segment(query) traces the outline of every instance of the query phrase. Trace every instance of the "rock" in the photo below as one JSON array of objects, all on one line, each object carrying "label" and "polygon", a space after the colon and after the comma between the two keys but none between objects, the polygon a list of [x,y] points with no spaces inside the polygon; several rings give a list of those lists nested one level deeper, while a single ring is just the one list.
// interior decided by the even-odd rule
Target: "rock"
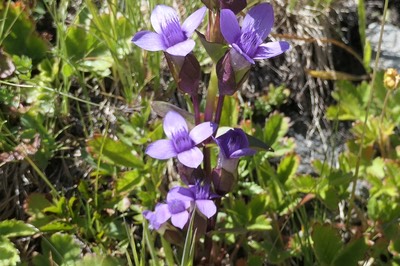
[{"label": "rock", "polygon": [[[384,32],[381,47],[381,51],[379,63],[379,68],[383,69],[390,68],[400,68],[400,28],[394,25],[390,24],[386,24],[384,28]],[[373,52],[373,56],[371,61],[371,65],[373,68],[374,60],[377,51],[379,39],[381,25],[374,22],[369,25],[366,32],[367,38],[370,41]]]}]

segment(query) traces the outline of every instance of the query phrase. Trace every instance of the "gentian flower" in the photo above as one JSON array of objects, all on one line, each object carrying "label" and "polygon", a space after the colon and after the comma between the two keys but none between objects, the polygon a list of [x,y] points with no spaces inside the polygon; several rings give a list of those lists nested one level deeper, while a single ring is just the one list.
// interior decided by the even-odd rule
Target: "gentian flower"
[{"label": "gentian flower", "polygon": [[246,135],[241,129],[235,128],[236,129],[231,129],[215,139],[216,142],[220,149],[220,151],[217,166],[212,173],[212,178],[215,190],[219,195],[224,195],[232,190],[232,189],[236,183],[237,177],[237,168],[240,157],[252,155],[257,152],[249,147],[249,143]]},{"label": "gentian flower", "polygon": [[284,52],[290,48],[289,44],[284,41],[263,43],[269,34],[274,23],[273,9],[271,5],[267,3],[263,3],[255,6],[248,12],[244,19],[241,27],[240,27],[235,15],[231,10],[227,9],[221,10],[220,21],[221,32],[225,39],[233,49],[233,52],[235,52],[242,56],[249,64],[255,64],[254,60],[271,58]]},{"label": "gentian flower", "polygon": [[151,230],[156,229],[154,230],[159,230],[165,221],[161,222],[158,221],[160,220],[156,218],[158,217],[157,213],[160,213],[160,207],[162,207],[162,204],[157,204],[155,208],[155,211],[153,212],[149,210],[147,210],[143,211],[143,215],[149,222],[149,227]]},{"label": "gentian flower", "polygon": [[171,224],[181,229],[185,226],[190,216],[190,212],[192,212],[195,205],[201,214],[208,218],[212,217],[216,212],[216,204],[210,199],[214,196],[209,192],[210,186],[208,185],[201,186],[199,183],[189,188],[177,187],[172,188],[168,193],[166,203],[160,204],[157,205],[154,212],[148,211],[143,212],[144,217],[150,221],[150,229],[155,229],[157,230],[171,218]]},{"label": "gentian flower", "polygon": [[246,135],[243,130],[238,128],[234,128],[229,130],[222,135],[216,138],[215,140],[220,149],[219,160],[219,165],[227,170],[235,169],[237,165],[239,158],[245,156],[253,155],[257,152],[249,147],[249,143]]},{"label": "gentian flower", "polygon": [[191,212],[195,207],[199,212],[207,218],[211,218],[215,214],[217,210],[216,206],[212,198],[219,197],[210,192],[210,185],[208,184],[201,185],[200,182],[196,182],[196,184],[188,188],[182,187],[175,187],[169,191],[167,196],[167,200],[179,200],[187,202],[188,200],[191,204]]},{"label": "gentian flower", "polygon": [[203,154],[200,149],[196,145],[201,143],[212,135],[216,129],[216,125],[211,122],[204,122],[196,126],[189,132],[187,124],[183,117],[175,111],[169,111],[166,115],[163,123],[164,131],[168,139],[157,140],[149,145],[146,150],[146,154],[155,159],[168,159],[176,156],[179,162],[188,167],[197,168],[203,160]]},{"label": "gentian flower", "polygon": [[152,12],[150,20],[155,32],[147,31],[141,31],[135,34],[132,40],[132,42],[143,49],[150,51],[164,51],[172,55],[181,56],[185,56],[191,52],[195,45],[195,41],[189,38],[200,24],[204,17],[206,11],[206,7],[201,8],[196,11],[187,18],[181,26],[180,24],[179,17],[176,11],[171,7],[163,5],[157,5]]}]

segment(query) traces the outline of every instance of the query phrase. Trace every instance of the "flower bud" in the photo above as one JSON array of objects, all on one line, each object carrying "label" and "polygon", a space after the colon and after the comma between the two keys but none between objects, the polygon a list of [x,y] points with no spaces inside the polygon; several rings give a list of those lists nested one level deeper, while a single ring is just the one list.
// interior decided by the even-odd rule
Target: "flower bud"
[{"label": "flower bud", "polygon": [[212,172],[212,180],[215,192],[219,195],[222,196],[232,191],[237,182],[237,177],[238,175],[236,171],[232,173],[227,171],[223,168],[215,168]]},{"label": "flower bud", "polygon": [[390,68],[385,71],[384,78],[383,82],[386,89],[387,88],[389,90],[394,90],[398,88],[400,83],[400,76],[397,71],[397,70],[393,68]]},{"label": "flower bud", "polygon": [[238,54],[235,49],[230,49],[218,62],[216,68],[217,75],[218,79],[219,93],[221,95],[233,95],[240,87],[248,77],[249,72],[251,65],[244,57]]},{"label": "flower bud", "polygon": [[178,87],[181,91],[190,95],[193,95],[197,94],[201,72],[200,65],[198,61],[195,56],[191,53],[184,56],[174,56],[167,53],[164,53],[170,70],[173,77]]}]

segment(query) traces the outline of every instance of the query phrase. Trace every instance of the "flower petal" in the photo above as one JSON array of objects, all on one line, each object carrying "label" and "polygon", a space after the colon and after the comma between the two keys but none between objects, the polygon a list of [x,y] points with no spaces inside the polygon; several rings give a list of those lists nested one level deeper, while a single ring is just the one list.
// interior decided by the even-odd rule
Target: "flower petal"
[{"label": "flower petal", "polygon": [[265,59],[269,58],[274,57],[281,54],[286,51],[290,48],[290,46],[287,42],[283,41],[278,41],[280,42],[270,42],[261,44],[258,48],[254,57],[254,59]]},{"label": "flower petal", "polygon": [[148,31],[141,31],[137,33],[136,33],[132,39],[132,42],[136,45],[145,50],[152,51],[158,51],[165,50],[166,48],[163,41],[162,36],[154,32]]},{"label": "flower petal", "polygon": [[171,220],[172,224],[177,227],[181,229],[185,226],[187,222],[189,217],[189,213],[186,211],[172,215]]},{"label": "flower petal", "polygon": [[233,43],[232,46],[234,48],[230,50],[230,53],[232,64],[233,69],[236,70],[244,69],[244,68],[248,67],[248,63],[253,64],[255,64],[255,61],[246,54],[237,44]]},{"label": "flower petal", "polygon": [[[179,200],[185,202],[190,202],[194,201],[194,195],[190,189],[182,187],[175,187],[171,189],[170,190],[167,195],[167,202],[174,200]],[[188,207],[190,206],[186,206],[184,207]]]},{"label": "flower petal", "polygon": [[191,39],[187,39],[187,40],[177,43],[174,45],[170,47],[165,50],[166,52],[172,55],[179,56],[185,56],[190,53],[193,49],[195,45],[195,41]]},{"label": "flower petal", "polygon": [[237,42],[240,36],[241,32],[239,24],[235,15],[231,10],[227,9],[222,9],[220,12],[220,26],[221,32],[226,41],[230,44]]},{"label": "flower petal", "polygon": [[162,35],[165,28],[172,24],[177,24],[180,29],[179,17],[177,13],[174,8],[164,5],[157,5],[153,10],[150,18],[153,28],[157,33]]},{"label": "flower petal", "polygon": [[156,219],[156,223],[159,223],[161,226],[161,224],[166,222],[171,216],[171,213],[169,212],[168,205],[166,204],[158,204],[155,208],[154,214],[155,214]]},{"label": "flower petal", "polygon": [[214,133],[217,128],[217,125],[211,122],[204,122],[196,126],[190,131],[189,135],[196,145],[202,142],[208,138]]},{"label": "flower petal", "polygon": [[191,149],[180,153],[177,156],[178,160],[184,165],[191,168],[196,168],[202,163],[203,159],[203,154],[200,150],[199,148],[195,147]]},{"label": "flower petal", "polygon": [[207,9],[206,7],[202,7],[191,14],[183,23],[181,29],[185,32],[187,37],[190,37],[200,24],[202,21],[205,15],[205,13]]},{"label": "flower petal", "polygon": [[171,158],[177,155],[177,153],[174,146],[172,141],[170,140],[162,139],[154,142],[149,145],[146,150],[145,153],[151,157],[156,159],[163,160]]},{"label": "flower petal", "polygon": [[246,32],[250,32],[257,33],[263,41],[267,37],[271,30],[274,23],[274,18],[273,7],[268,3],[263,3],[255,6],[248,12],[243,21],[242,26],[242,33]]},{"label": "flower petal", "polygon": [[169,139],[172,139],[173,134],[182,130],[188,132],[188,127],[185,119],[178,113],[174,111],[169,111],[166,115],[163,122],[163,128],[166,135]]},{"label": "flower petal", "polygon": [[199,211],[208,218],[212,217],[216,212],[217,210],[215,203],[211,200],[196,200],[196,206]]}]

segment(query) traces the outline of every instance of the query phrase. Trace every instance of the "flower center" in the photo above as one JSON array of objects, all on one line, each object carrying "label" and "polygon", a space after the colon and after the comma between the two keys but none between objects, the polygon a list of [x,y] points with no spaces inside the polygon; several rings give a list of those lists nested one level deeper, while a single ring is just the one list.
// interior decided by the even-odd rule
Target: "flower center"
[{"label": "flower center", "polygon": [[172,135],[172,138],[175,149],[177,152],[178,153],[188,150],[192,149],[195,145],[195,144],[191,138],[186,130],[179,130]]},{"label": "flower center", "polygon": [[256,52],[258,47],[262,42],[262,41],[259,35],[253,30],[251,31],[247,31],[242,33],[240,37],[239,44],[238,44],[242,51],[252,59]]},{"label": "flower center", "polygon": [[163,39],[166,46],[166,47],[170,47],[178,43],[185,41],[187,38],[185,34],[182,30],[178,20],[172,19],[163,25],[162,24]]},{"label": "flower center", "polygon": [[185,205],[183,201],[175,199],[168,202],[168,209],[171,214],[175,214],[180,213],[186,210]]},{"label": "flower center", "polygon": [[205,185],[201,186],[200,184],[196,184],[195,187],[196,192],[195,193],[196,200],[210,199],[209,198],[209,185]]}]

